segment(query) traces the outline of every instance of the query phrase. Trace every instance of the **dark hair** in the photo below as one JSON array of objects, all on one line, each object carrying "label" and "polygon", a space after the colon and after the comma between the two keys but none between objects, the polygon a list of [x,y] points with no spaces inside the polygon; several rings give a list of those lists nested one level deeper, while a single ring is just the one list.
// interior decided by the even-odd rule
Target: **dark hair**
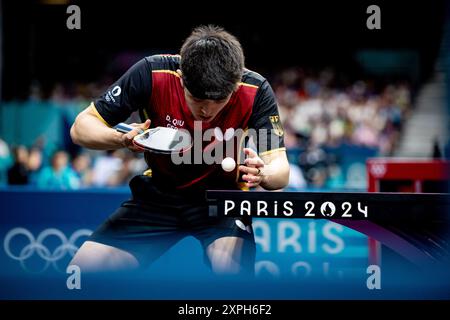
[{"label": "dark hair", "polygon": [[191,34],[185,41],[181,49],[181,63],[180,67],[183,75],[183,83],[193,96],[199,99],[205,99],[220,100],[225,98],[235,89],[236,85],[241,79],[244,66],[244,56],[242,48],[238,40],[222,28],[212,25],[196,27]]}]

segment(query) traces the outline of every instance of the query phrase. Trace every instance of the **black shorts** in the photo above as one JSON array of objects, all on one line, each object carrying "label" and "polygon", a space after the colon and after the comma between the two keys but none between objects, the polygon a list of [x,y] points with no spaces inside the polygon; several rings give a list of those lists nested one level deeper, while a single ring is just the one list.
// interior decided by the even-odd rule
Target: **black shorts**
[{"label": "black shorts", "polygon": [[208,216],[208,207],[204,196],[185,195],[163,192],[154,186],[151,177],[141,175],[133,178],[130,182],[130,187],[132,194],[132,199],[123,203],[91,236],[88,240],[112,246],[128,252],[138,260],[141,267],[145,267],[154,261],[175,244],[186,236],[193,236],[201,242],[204,252],[205,262],[209,263],[206,254],[206,248],[216,239],[229,236],[242,238],[244,242],[240,261],[242,273],[254,273],[255,243],[250,219],[237,221],[237,218],[213,217]]}]

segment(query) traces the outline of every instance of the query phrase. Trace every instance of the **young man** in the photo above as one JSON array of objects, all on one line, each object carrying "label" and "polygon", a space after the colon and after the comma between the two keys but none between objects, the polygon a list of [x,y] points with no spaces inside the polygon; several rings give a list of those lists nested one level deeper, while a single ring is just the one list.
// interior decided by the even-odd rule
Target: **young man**
[{"label": "young man", "polygon": [[[267,81],[257,73],[244,69],[244,55],[240,44],[234,36],[215,26],[203,26],[195,29],[182,46],[180,55],[158,55],[144,58],[132,67],[99,98],[77,116],[71,130],[71,136],[75,143],[88,148],[109,150],[127,147],[133,151],[138,151],[132,143],[133,137],[150,126],[169,126],[194,132],[194,122],[200,121],[201,130],[216,128],[225,133],[227,129],[262,129],[256,138],[265,151],[259,155],[251,149],[245,148],[246,160],[234,174],[227,173],[219,166],[203,164],[190,164],[174,165],[170,157],[145,153],[145,158],[151,170],[151,175],[135,176],[130,183],[133,198],[126,202],[84,243],[71,262],[80,267],[82,271],[109,270],[144,267],[155,260],[179,240],[188,235],[196,237],[202,244],[206,260],[214,272],[231,274],[254,273],[255,243],[250,220],[241,220],[208,216],[208,207],[205,200],[205,189],[238,189],[260,186],[269,190],[282,188],[288,183],[289,167],[283,141],[283,131],[279,123],[278,110],[273,91]],[[131,113],[139,110],[143,123],[135,125],[136,129],[125,134],[117,132],[111,127],[128,118]],[[241,175],[242,184],[237,179]]]}]

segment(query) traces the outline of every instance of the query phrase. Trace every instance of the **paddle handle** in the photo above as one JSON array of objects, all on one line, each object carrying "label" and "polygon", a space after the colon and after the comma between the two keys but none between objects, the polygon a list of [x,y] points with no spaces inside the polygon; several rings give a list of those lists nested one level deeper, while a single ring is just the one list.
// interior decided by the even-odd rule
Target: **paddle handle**
[{"label": "paddle handle", "polygon": [[[126,133],[131,131],[132,130],[137,128],[133,126],[125,123],[119,123],[113,128],[117,131],[122,133]],[[143,130],[139,128],[139,133],[143,133],[144,132]]]},{"label": "paddle handle", "polygon": [[124,123],[119,123],[113,128],[117,131],[122,133],[126,133],[129,132],[135,128],[135,127],[132,126],[128,124]]}]

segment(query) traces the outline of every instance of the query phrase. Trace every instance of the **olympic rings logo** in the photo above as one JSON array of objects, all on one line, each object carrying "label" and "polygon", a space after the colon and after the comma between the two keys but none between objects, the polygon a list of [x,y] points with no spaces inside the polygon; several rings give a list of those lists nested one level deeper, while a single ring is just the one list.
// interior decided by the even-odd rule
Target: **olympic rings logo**
[{"label": "olympic rings logo", "polygon": [[[32,273],[43,273],[51,264],[58,271],[63,273],[66,271],[60,269],[57,264],[57,262],[65,257],[67,253],[72,257],[73,257],[78,249],[78,246],[74,243],[81,237],[87,237],[91,235],[92,231],[88,229],[81,229],[74,232],[68,239],[62,231],[54,228],[45,229],[35,238],[31,232],[27,229],[18,227],[11,230],[6,234],[3,245],[5,253],[12,259],[19,261],[22,268],[26,271]],[[36,254],[45,261],[45,265],[37,271],[32,271],[26,266],[25,261],[29,259]],[[14,254],[11,249],[11,244],[12,240],[17,238],[20,236],[24,236],[29,243],[22,248],[18,254]],[[62,243],[51,252],[43,243],[48,237],[55,237]]]}]

